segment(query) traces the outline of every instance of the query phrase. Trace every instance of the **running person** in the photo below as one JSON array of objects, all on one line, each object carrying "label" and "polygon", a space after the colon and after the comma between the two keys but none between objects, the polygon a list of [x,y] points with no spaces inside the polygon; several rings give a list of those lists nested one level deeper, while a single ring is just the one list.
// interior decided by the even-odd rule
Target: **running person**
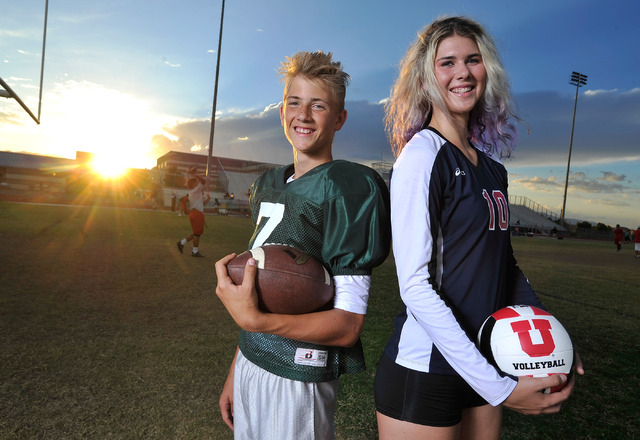
[{"label": "running person", "polygon": [[375,396],[380,439],[394,439],[403,436],[410,439],[455,438],[496,439],[500,436],[501,403],[523,413],[557,412],[573,390],[572,382],[559,393],[544,395],[538,391],[568,380],[562,375],[545,378],[515,378],[502,375],[481,355],[474,343],[479,328],[488,315],[509,304],[542,305],[516,263],[510,243],[507,173],[499,158],[510,154],[516,133],[508,118],[515,116],[511,110],[508,82],[492,41],[480,25],[466,18],[452,17],[437,20],[423,31],[402,62],[398,79],[386,108],[386,124],[397,160],[393,168],[391,188],[393,247],[401,296],[405,307],[395,320],[395,330],[384,351],[375,379]]},{"label": "running person", "polygon": [[335,287],[334,309],[301,315],[286,315],[263,313],[258,309],[254,285],[256,261],[249,259],[242,287],[234,285],[228,275],[226,266],[235,253],[216,262],[218,281],[216,292],[235,321],[242,329],[236,353],[220,399],[221,416],[234,431],[235,439],[334,439],[334,416],[336,408],[338,380],[341,374],[361,372],[365,367],[360,335],[366,313],[372,269],[386,260],[390,247],[389,195],[383,179],[371,168],[341,160],[332,160],[332,145],[335,132],[341,129],[347,117],[344,101],[348,77],[339,63],[332,61],[331,54],[299,52],[281,66],[285,84],[280,115],[286,136],[293,148],[294,164],[268,171],[255,181],[251,189],[250,203],[255,230],[249,242],[249,248],[271,243],[285,244],[302,250],[324,263],[333,276]]},{"label": "running person", "polygon": [[204,257],[199,251],[199,245],[200,237],[204,232],[205,227],[204,206],[210,199],[209,194],[205,192],[204,187],[205,179],[200,176],[192,175],[188,177],[187,184],[189,190],[188,195],[188,199],[190,203],[189,218],[192,230],[192,233],[182,240],[177,242],[177,248],[183,254],[184,245],[188,242],[193,240],[192,257]]}]

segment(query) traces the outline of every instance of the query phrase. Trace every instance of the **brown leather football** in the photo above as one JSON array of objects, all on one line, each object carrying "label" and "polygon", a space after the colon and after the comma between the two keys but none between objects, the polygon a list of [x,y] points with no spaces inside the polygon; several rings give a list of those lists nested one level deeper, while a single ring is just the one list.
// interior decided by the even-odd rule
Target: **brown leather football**
[{"label": "brown leather football", "polygon": [[334,288],[332,278],[326,268],[317,260],[300,250],[285,245],[265,245],[242,253],[234,258],[227,266],[229,275],[235,284],[241,284],[243,280],[245,267],[247,260],[252,257],[256,260],[258,268],[256,282],[260,308],[266,312],[286,314],[300,314],[333,308]]}]

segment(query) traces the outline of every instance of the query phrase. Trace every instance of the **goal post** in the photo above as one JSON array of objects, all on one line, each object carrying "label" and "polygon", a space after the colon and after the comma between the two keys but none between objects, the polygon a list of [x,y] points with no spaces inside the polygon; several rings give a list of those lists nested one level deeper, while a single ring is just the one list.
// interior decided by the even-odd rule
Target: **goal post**
[{"label": "goal post", "polygon": [[49,0],[45,0],[44,21],[43,29],[42,52],[40,71],[39,96],[38,101],[38,115],[36,116],[28,107],[11,87],[0,77],[0,97],[11,99],[12,98],[16,100],[19,104],[31,117],[37,124],[40,124],[43,83],[46,40],[48,12],[48,6]]},{"label": "goal post", "polygon": [[40,124],[40,121],[20,98],[2,78],[0,78],[0,86],[5,90],[0,90],[0,96],[6,98],[12,98],[16,100],[20,105],[32,118],[37,124]]}]

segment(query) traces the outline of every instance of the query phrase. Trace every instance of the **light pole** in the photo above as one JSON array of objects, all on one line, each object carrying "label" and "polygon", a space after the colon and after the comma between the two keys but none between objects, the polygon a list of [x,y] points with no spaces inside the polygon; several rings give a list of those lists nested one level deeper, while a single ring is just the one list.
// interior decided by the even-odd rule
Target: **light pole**
[{"label": "light pole", "polygon": [[220,66],[221,49],[222,45],[223,25],[224,16],[225,0],[222,0],[221,16],[217,56],[216,72],[215,79],[211,121],[208,154],[207,167],[206,169],[207,185],[210,189],[211,184],[210,180],[211,176],[213,145],[215,126],[215,119],[217,99],[218,85]]},{"label": "light pole", "polygon": [[569,150],[568,157],[567,169],[565,181],[563,201],[563,205],[561,213],[560,224],[564,226],[567,191],[570,168],[571,155],[576,113],[578,94],[579,88],[587,84],[587,76],[574,71],[571,75],[570,84],[576,86],[576,92],[574,104],[573,116]]}]

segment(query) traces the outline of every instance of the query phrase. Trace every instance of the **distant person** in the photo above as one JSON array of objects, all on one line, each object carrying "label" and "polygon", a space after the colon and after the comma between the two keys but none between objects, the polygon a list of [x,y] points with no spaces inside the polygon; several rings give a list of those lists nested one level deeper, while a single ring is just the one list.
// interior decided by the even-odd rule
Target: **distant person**
[{"label": "distant person", "polygon": [[235,254],[228,255],[216,263],[217,285],[216,292],[234,320],[242,329],[237,350],[219,401],[222,418],[234,431],[235,439],[274,440],[334,440],[334,415],[336,410],[339,378],[342,374],[361,372],[364,368],[363,348],[360,339],[367,307],[372,270],[386,259],[390,245],[388,190],[382,178],[371,168],[343,160],[333,160],[332,147],[335,133],[341,129],[347,117],[344,102],[348,76],[328,52],[299,52],[282,64],[280,71],[285,83],[280,113],[282,126],[293,151],[293,164],[266,171],[254,182],[250,202],[254,229],[249,248],[271,243],[280,243],[298,248],[322,262],[332,274],[335,287],[334,307],[330,310],[298,315],[263,313],[258,308],[254,283],[256,271],[255,260],[250,259],[245,271],[245,283],[235,286],[228,275],[227,266]]},{"label": "distant person", "polygon": [[634,234],[635,250],[635,254],[636,258],[640,258],[640,227],[639,225]]},{"label": "distant person", "polygon": [[177,201],[177,196],[175,192],[176,191],[173,191],[171,197],[171,211],[174,212],[175,212]]},{"label": "distant person", "polygon": [[630,237],[631,232],[630,230],[626,230],[624,233],[624,244],[629,244],[631,242],[631,238]]},{"label": "distant person", "polygon": [[623,239],[623,231],[620,226],[621,225],[617,224],[614,230],[614,242],[616,246],[617,250],[617,252],[620,252]]},{"label": "distant person", "polygon": [[189,218],[191,223],[192,233],[182,240],[177,242],[177,248],[182,253],[185,244],[193,239],[192,257],[204,257],[199,251],[199,245],[200,237],[204,232],[205,225],[204,206],[210,199],[209,194],[205,192],[204,186],[205,180],[202,176],[192,175],[188,177],[187,186],[189,190],[188,196],[190,204]]},{"label": "distant person", "polygon": [[[403,307],[394,322],[394,333],[388,342],[378,366],[374,388],[380,439],[499,439],[503,406],[527,414],[556,413],[573,391],[574,379],[561,375],[541,378],[504,376],[485,359],[475,344],[479,328],[489,315],[508,305],[524,304],[542,307],[540,300],[518,266],[514,256],[509,233],[508,174],[500,159],[509,156],[515,143],[515,128],[509,120],[515,116],[506,74],[492,39],[479,23],[464,17],[439,18],[424,29],[401,62],[399,73],[386,106],[386,126],[396,158],[390,185],[393,252]],[[567,386],[559,392],[546,395],[539,391],[568,381]],[[582,366],[578,359],[576,370],[582,374]]]}]

